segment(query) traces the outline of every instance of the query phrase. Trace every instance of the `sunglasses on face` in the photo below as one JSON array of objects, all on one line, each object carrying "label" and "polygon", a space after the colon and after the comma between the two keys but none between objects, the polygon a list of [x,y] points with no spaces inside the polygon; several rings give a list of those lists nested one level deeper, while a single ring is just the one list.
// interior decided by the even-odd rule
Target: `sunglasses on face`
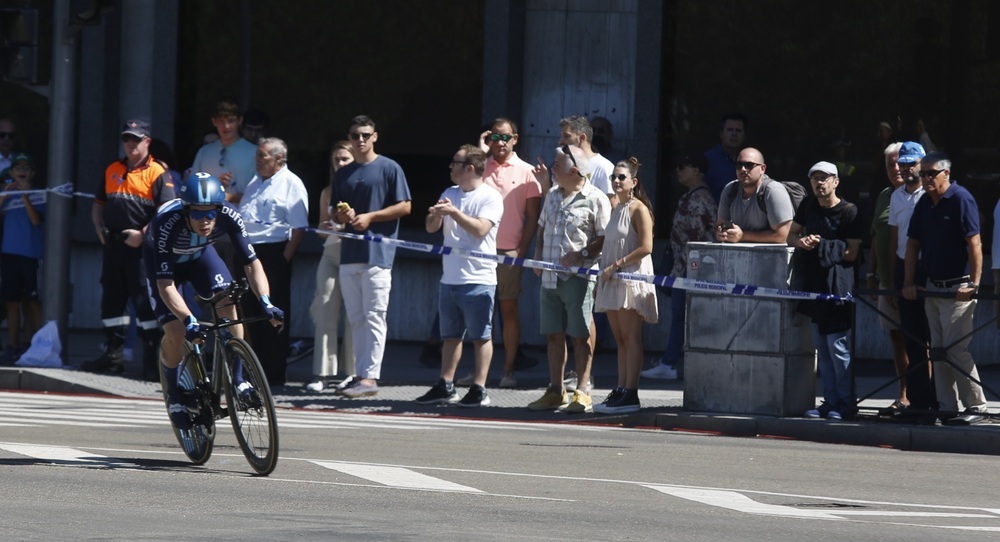
[{"label": "sunglasses on face", "polygon": [[16,136],[15,132],[0,132],[0,139],[12,139]]},{"label": "sunglasses on face", "polygon": [[351,132],[349,135],[351,139],[356,141],[362,139],[367,142],[374,134],[374,132]]},{"label": "sunglasses on face", "polygon": [[214,208],[206,210],[193,209],[189,209],[189,214],[190,218],[196,221],[211,220],[215,220],[219,212],[219,208]]},{"label": "sunglasses on face", "polygon": [[124,143],[136,143],[141,142],[143,138],[130,134],[123,134],[121,137],[121,141]]},{"label": "sunglasses on face", "polygon": [[758,163],[750,162],[736,162],[735,165],[737,170],[741,170],[752,171],[755,167],[763,165]]},{"label": "sunglasses on face", "polygon": [[490,140],[495,142],[498,141],[508,142],[515,137],[511,134],[502,134],[492,133],[490,136]]},{"label": "sunglasses on face", "polygon": [[932,169],[930,170],[921,170],[919,173],[919,177],[924,178],[934,178],[944,171],[944,169],[936,170]]},{"label": "sunglasses on face", "polygon": [[613,181],[615,180],[622,181],[626,180],[630,178],[628,175],[624,174],[620,174],[616,175],[612,175],[611,180]]}]

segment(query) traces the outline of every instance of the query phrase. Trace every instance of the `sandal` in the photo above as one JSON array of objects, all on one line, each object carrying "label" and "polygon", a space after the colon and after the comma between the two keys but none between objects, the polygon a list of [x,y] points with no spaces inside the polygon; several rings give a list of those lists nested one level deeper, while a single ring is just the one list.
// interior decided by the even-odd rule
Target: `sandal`
[{"label": "sandal", "polygon": [[881,417],[892,417],[897,415],[906,409],[908,405],[897,399],[892,404],[887,407],[883,408],[878,411],[878,415]]}]

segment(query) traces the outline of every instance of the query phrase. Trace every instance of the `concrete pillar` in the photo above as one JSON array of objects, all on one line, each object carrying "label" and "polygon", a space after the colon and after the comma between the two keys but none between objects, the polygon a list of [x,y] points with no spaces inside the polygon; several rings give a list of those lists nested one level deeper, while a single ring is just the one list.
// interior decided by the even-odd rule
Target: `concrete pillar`
[{"label": "concrete pillar", "polygon": [[[795,312],[796,302],[752,297],[701,293],[690,289],[687,300],[687,323],[685,349],[684,407],[689,410],[781,416],[798,416],[815,406],[815,356],[809,333],[809,320]],[[689,278],[708,281],[744,284],[770,288],[788,288],[792,248],[781,245],[703,243],[689,243],[687,247],[690,265]]]}]

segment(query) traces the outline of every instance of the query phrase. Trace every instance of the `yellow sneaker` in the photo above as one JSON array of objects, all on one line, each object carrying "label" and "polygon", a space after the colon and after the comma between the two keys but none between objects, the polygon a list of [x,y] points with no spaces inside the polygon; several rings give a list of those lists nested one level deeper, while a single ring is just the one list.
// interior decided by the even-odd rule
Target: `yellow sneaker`
[{"label": "yellow sneaker", "polygon": [[540,399],[530,402],[527,408],[532,411],[556,410],[567,404],[568,401],[566,392],[556,392],[547,390]]},{"label": "yellow sneaker", "polygon": [[574,391],[572,400],[563,410],[568,413],[589,413],[593,411],[593,404],[591,396],[580,391]]}]

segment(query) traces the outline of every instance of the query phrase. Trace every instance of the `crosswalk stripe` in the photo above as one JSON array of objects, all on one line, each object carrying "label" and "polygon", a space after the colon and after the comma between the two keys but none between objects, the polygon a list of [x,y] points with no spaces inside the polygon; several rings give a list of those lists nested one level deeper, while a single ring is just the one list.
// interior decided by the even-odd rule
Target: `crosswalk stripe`
[{"label": "crosswalk stripe", "polygon": [[8,451],[16,454],[43,460],[62,462],[87,462],[104,461],[108,456],[104,456],[66,447],[35,445],[11,444],[0,444],[0,449]]},{"label": "crosswalk stripe", "polygon": [[21,410],[0,408],[0,415],[16,415],[19,420],[30,419],[37,422],[42,423],[48,422],[63,425],[69,424],[78,425],[90,425],[94,424],[134,426],[141,425],[140,421],[134,420],[116,420],[94,421],[101,419],[89,414],[83,415],[64,412],[53,412],[25,411]]},{"label": "crosswalk stripe", "polygon": [[[165,425],[169,423],[161,400],[131,399],[76,395],[18,393],[0,393],[0,426],[21,427],[60,425],[76,425],[90,427],[133,427]],[[440,416],[375,415],[345,411],[279,408],[276,416],[279,427],[293,429],[340,430],[344,429],[369,428],[407,431],[420,430],[446,430],[472,427],[526,432],[542,432],[556,430],[578,432],[615,430],[607,427],[557,424],[537,424],[525,422],[452,418]]]},{"label": "crosswalk stripe", "polygon": [[352,476],[365,479],[383,485],[400,488],[472,493],[484,493],[481,490],[425,475],[406,468],[358,464],[328,461],[312,461],[314,464]]}]

